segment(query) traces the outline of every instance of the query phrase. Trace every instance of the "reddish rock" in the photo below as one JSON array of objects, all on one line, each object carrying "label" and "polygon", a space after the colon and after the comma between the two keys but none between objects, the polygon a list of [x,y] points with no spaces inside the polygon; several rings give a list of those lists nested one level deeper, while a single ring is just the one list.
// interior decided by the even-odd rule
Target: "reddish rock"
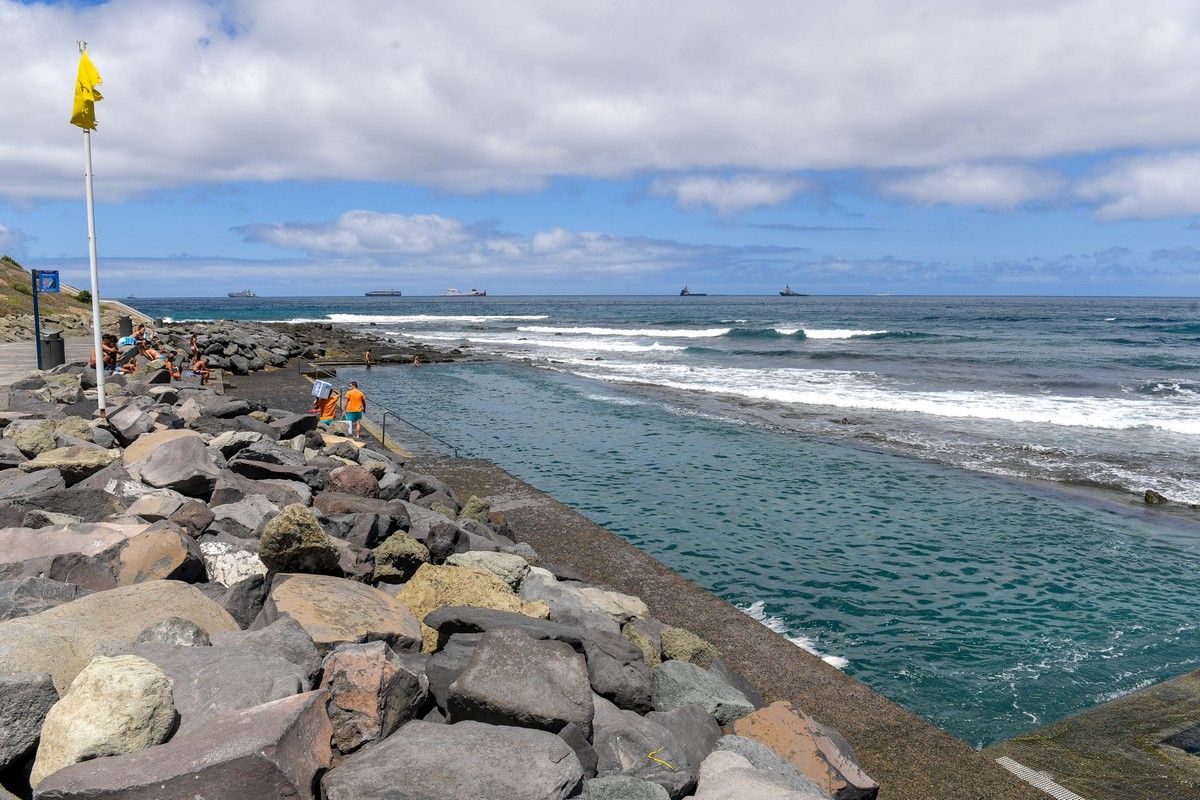
[{"label": "reddish rock", "polygon": [[322,688],[329,690],[327,709],[333,728],[333,746],[342,756],[351,753],[366,743],[384,738],[418,714],[428,693],[419,676],[407,670],[394,652],[383,641],[339,646],[324,660]]},{"label": "reddish rock", "polygon": [[734,722],[732,727],[735,734],[757,740],[771,749],[837,800],[874,800],[878,795],[879,785],[866,774],[856,761],[850,748],[840,735],[817,722],[787,701],[777,701],[766,708],[758,710]]},{"label": "reddish rock", "polygon": [[323,691],[311,692],[220,715],[195,730],[175,737],[169,743],[126,755],[100,758],[69,766],[48,776],[38,787],[38,800],[194,800],[198,798],[312,799],[315,776],[330,765],[331,726],[324,707],[329,695]]},{"label": "reddish rock", "polygon": [[379,490],[378,482],[368,469],[358,465],[346,465],[333,469],[329,474],[326,485],[328,490],[363,497],[377,498]]}]

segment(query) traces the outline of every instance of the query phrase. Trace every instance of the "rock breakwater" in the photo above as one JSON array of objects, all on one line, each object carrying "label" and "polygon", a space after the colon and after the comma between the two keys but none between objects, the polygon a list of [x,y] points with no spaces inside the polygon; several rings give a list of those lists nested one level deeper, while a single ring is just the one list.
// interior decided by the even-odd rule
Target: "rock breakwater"
[{"label": "rock breakwater", "polygon": [[[218,387],[150,380],[114,380],[108,421],[90,417],[86,369],[74,364],[53,374],[34,374],[5,394],[0,423],[0,784],[17,796],[43,798],[507,798],[776,798],[783,800],[874,798],[878,790],[841,737],[786,703],[769,704],[699,636],[656,619],[642,599],[583,581],[543,559],[478,497],[461,497],[437,477],[411,472],[395,453],[318,426],[316,418],[225,396]],[[260,348],[284,358],[311,347],[298,339]],[[240,333],[207,331],[206,350],[227,341],[253,341]]]}]

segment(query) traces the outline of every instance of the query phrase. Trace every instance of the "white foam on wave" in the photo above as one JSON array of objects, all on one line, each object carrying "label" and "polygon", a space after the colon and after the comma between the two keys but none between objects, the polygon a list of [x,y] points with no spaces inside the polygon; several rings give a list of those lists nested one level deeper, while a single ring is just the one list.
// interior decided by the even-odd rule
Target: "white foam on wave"
[{"label": "white foam on wave", "polygon": [[452,322],[467,323],[482,323],[492,321],[533,321],[547,319],[550,315],[433,315],[425,314],[403,315],[371,315],[335,313],[326,315],[323,320],[295,320],[299,321],[319,321],[352,324],[356,323],[423,324]]},{"label": "white foam on wave", "polygon": [[603,336],[657,337],[668,338],[714,338],[722,336],[730,332],[731,328],[685,329],[648,328],[616,328],[581,326],[577,327],[555,326],[538,326],[521,326],[516,329],[521,332],[549,334],[561,334]]},{"label": "white foam on wave", "polygon": [[[820,329],[802,328],[806,339],[845,339],[882,334],[888,332],[884,330],[829,329]],[[793,335],[797,329],[785,328],[776,328],[776,332],[786,335]]]},{"label": "white foam on wave", "polygon": [[839,669],[843,669],[850,663],[846,657],[824,654],[817,649],[815,640],[805,635],[792,635],[785,621],[778,617],[767,613],[764,601],[758,600],[745,607],[737,606],[740,610],[766,627],[784,637],[800,648],[820,658],[826,663]]},{"label": "white foam on wave", "polygon": [[942,391],[915,391],[891,386],[872,373],[787,368],[768,370],[692,366],[675,364],[612,362],[579,362],[580,374],[597,379],[627,383],[646,383],[677,389],[729,395],[796,405],[832,406],[839,410],[852,409],[916,413],[934,416],[1118,430],[1153,428],[1184,434],[1200,435],[1200,404],[1175,398],[1175,402],[1148,399],[1006,394],[998,392],[952,390]]},{"label": "white foam on wave", "polygon": [[614,405],[630,407],[647,405],[645,401],[629,398],[598,394],[587,394],[586,399],[598,402],[602,402]]},{"label": "white foam on wave", "polygon": [[517,338],[501,336],[443,333],[417,333],[405,332],[405,337],[427,341],[451,341],[511,347],[561,349],[601,353],[606,352],[638,353],[659,352],[673,352],[685,350],[683,346],[656,343],[642,344],[630,342],[580,339],[574,339],[563,337],[537,338]]}]

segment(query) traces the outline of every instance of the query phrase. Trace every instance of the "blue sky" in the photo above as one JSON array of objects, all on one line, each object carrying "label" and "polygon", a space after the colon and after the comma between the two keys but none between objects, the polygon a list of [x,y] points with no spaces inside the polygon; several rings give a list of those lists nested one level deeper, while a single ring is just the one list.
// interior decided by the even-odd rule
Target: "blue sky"
[{"label": "blue sky", "polygon": [[493,293],[673,293],[682,285],[715,293],[773,293],[785,283],[815,293],[1080,294],[1200,295],[1200,131],[1191,120],[1200,95],[1200,8],[1187,2],[947,2],[804,4],[604,4],[428,4],[114,0],[103,4],[0,3],[0,48],[10,56],[0,84],[9,114],[0,130],[0,251],[83,284],[87,257],[79,131],[65,122],[80,37],[105,78],[94,143],[102,289],[106,295],[216,295],[247,285],[264,294],[351,294],[392,286],[413,295],[476,285]]}]

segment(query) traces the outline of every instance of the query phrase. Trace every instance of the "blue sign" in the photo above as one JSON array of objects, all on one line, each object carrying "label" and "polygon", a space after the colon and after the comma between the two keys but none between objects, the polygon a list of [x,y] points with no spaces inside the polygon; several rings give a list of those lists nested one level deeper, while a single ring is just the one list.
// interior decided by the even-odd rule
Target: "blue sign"
[{"label": "blue sign", "polygon": [[49,271],[39,270],[37,275],[38,283],[38,291],[41,293],[60,293],[59,276],[59,271]]}]

